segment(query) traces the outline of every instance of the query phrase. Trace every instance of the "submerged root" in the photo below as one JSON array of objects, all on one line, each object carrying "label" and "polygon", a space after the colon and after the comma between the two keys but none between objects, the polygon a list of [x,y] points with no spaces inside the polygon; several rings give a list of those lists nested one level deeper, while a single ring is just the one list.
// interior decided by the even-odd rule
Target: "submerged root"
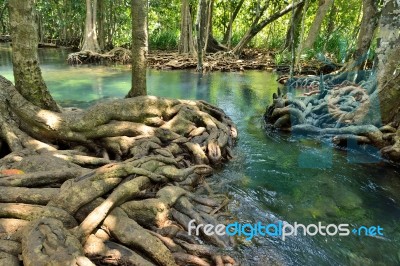
[{"label": "submerged root", "polygon": [[[308,95],[303,99],[287,99],[278,90],[278,94],[274,94],[273,104],[267,108],[264,117],[267,124],[273,128],[292,131],[293,134],[312,135],[316,135],[322,137],[330,137],[333,143],[342,146],[355,145],[364,146],[373,146],[380,150],[380,154],[393,161],[400,161],[400,142],[396,136],[396,128],[398,125],[389,124],[379,128],[375,126],[381,123],[371,116],[376,101],[374,93],[368,95],[373,88],[364,88],[360,85],[345,81],[340,84],[330,84],[336,80],[322,77],[320,78],[309,78],[320,87],[319,95]],[[297,87],[301,83],[308,84],[308,78],[294,79],[290,85],[293,90],[293,86]]]}]

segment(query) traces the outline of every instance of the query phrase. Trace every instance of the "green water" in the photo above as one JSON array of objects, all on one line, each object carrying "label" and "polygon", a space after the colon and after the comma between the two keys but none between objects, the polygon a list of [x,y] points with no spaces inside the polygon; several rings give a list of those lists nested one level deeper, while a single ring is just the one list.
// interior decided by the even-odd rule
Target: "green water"
[{"label": "green water", "polygon": [[[361,153],[353,153],[336,150],[315,141],[294,136],[265,132],[261,116],[277,87],[274,74],[255,71],[240,73],[214,73],[203,75],[189,71],[162,71],[148,70],[148,86],[149,94],[168,97],[191,99],[203,99],[221,107],[234,121],[238,126],[240,138],[235,149],[236,158],[212,177],[209,181],[217,190],[229,194],[232,199],[230,207],[238,221],[253,223],[260,221],[266,223],[281,220],[289,222],[334,224],[347,223],[353,227],[379,225],[384,228],[384,237],[335,236],[331,237],[292,236],[285,241],[269,237],[257,237],[250,241],[243,241],[234,251],[245,265],[400,265],[400,205],[400,170],[382,162],[373,164],[352,163],[355,157],[359,158],[366,157]],[[87,107],[100,100],[124,96],[130,88],[130,73],[127,67],[82,66],[76,67],[65,65],[65,59],[68,51],[56,50],[40,50],[43,75],[54,98],[64,106],[76,106]],[[12,70],[9,48],[0,45],[0,74],[12,79]]]}]

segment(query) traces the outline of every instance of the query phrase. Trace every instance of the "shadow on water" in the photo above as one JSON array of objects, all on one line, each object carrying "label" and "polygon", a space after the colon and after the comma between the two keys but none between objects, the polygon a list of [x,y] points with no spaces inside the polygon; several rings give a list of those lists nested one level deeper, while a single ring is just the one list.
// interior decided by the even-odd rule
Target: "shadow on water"
[{"label": "shadow on water", "polygon": [[[307,224],[313,223],[332,224],[348,223],[351,227],[379,225],[384,228],[384,237],[332,236],[328,237],[304,236],[290,237],[284,241],[270,237],[256,237],[251,241],[239,239],[241,245],[234,249],[245,265],[400,265],[400,259],[400,206],[400,188],[399,169],[381,163],[373,164],[362,164],[352,163],[351,154],[314,141],[296,136],[266,133],[263,127],[262,115],[278,85],[273,74],[269,73],[253,71],[242,73],[214,73],[202,75],[191,71],[162,71],[148,70],[148,86],[149,94],[166,97],[205,100],[222,108],[234,121],[238,126],[240,138],[235,149],[236,158],[209,180],[220,192],[227,193],[232,197],[231,209],[235,217],[235,221],[254,223],[258,221],[265,223],[275,222],[279,220]],[[66,51],[54,50],[42,50],[40,55],[44,77],[52,94],[58,102],[65,106],[87,107],[99,101],[125,96],[130,87],[130,70],[123,66],[106,67],[98,66],[69,66],[65,64]],[[12,70],[9,49],[0,46],[0,74],[12,79]]]}]

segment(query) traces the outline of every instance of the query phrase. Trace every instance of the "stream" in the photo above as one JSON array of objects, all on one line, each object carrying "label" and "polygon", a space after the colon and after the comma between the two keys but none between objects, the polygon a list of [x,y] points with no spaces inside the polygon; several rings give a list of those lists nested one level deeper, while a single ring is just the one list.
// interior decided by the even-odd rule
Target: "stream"
[{"label": "stream", "polygon": [[[363,151],[347,151],[335,149],[330,145],[288,134],[269,133],[264,130],[262,116],[278,86],[275,74],[257,71],[223,73],[218,72],[201,75],[193,71],[168,71],[148,70],[148,95],[186,99],[202,99],[222,108],[238,126],[239,140],[234,150],[235,158],[212,176],[208,181],[218,192],[225,193],[232,198],[229,208],[239,223],[270,223],[280,220],[292,224],[296,222],[304,224],[349,224],[351,228],[362,226],[379,226],[383,228],[383,236],[357,236],[353,234],[346,236],[290,236],[284,241],[279,238],[256,236],[250,241],[240,237],[239,244],[232,252],[241,259],[243,265],[400,265],[400,169],[376,159],[374,163],[364,159]],[[66,64],[67,50],[57,49],[39,49],[42,72],[52,96],[63,106],[88,107],[99,101],[124,97],[130,88],[131,80],[129,66],[70,66]],[[0,44],[0,74],[13,81],[10,46]]]}]

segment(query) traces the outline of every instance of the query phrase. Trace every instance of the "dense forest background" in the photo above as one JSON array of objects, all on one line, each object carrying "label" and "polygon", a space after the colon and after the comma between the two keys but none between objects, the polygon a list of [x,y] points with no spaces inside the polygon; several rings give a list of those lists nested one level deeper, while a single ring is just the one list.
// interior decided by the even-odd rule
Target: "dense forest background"
[{"label": "dense forest background", "polygon": [[[232,0],[234,1],[213,0],[206,3],[211,7],[210,14],[210,35],[227,48],[236,48],[245,37],[247,32],[256,26],[261,26],[277,13],[289,7],[289,12],[267,24],[247,43],[247,47],[265,49],[276,52],[276,59],[278,63],[290,57],[290,44],[304,42],[307,38],[320,6],[324,1],[313,0],[301,1],[293,1],[297,7],[293,17],[290,11],[290,1]],[[318,29],[313,49],[307,49],[306,54],[310,57],[322,52],[332,56],[337,62],[345,62],[356,49],[356,43],[362,17],[362,1],[354,0],[325,1],[328,8],[320,14],[321,24]],[[37,0],[37,22],[39,26],[39,34],[41,43],[55,43],[68,46],[80,46],[85,27],[86,6],[84,1],[72,0],[55,1]],[[154,50],[159,49],[177,50],[180,45],[180,33],[185,12],[189,12],[189,20],[193,25],[196,19],[198,6],[197,1],[189,0],[151,0],[149,4],[148,18],[149,48]],[[129,47],[131,38],[131,0],[98,0],[95,7],[99,45],[105,51],[117,46]],[[7,5],[8,0],[0,0],[0,30],[3,35],[10,33],[10,29]],[[291,40],[291,31],[295,32],[294,41]],[[288,27],[293,24],[295,29]],[[369,56],[373,57],[373,51]]]}]

